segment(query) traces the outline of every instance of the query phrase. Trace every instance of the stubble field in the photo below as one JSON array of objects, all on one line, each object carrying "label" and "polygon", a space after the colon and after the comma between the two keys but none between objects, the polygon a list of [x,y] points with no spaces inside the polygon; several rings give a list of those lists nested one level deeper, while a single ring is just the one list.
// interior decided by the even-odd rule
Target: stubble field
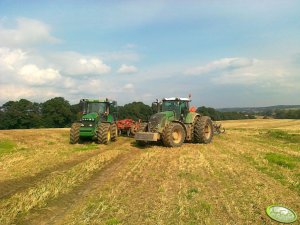
[{"label": "stubble field", "polygon": [[173,224],[279,224],[270,220],[265,213],[265,209],[268,205],[277,204],[288,206],[300,215],[300,120],[270,120],[227,121],[222,123],[226,130],[225,134],[215,136],[212,144],[204,145],[186,143],[180,148],[167,148],[160,145],[152,145],[145,148],[136,147],[133,138],[121,137],[109,145],[98,145],[92,142],[73,145],[69,145],[69,129],[41,129],[0,131],[0,224]]}]

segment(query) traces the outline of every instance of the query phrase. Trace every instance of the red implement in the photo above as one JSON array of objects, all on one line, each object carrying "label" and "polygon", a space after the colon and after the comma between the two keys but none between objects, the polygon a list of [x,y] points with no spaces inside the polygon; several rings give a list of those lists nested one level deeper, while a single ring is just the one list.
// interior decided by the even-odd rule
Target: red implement
[{"label": "red implement", "polygon": [[127,134],[127,136],[134,136],[134,135],[138,129],[140,125],[140,122],[135,121],[131,119],[125,119],[123,120],[119,120],[117,121],[117,125],[119,132],[119,134]]}]

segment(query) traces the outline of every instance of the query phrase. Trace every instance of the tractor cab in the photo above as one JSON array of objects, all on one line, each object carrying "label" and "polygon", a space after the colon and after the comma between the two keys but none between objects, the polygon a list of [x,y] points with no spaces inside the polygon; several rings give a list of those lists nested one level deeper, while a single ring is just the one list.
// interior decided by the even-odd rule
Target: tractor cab
[{"label": "tractor cab", "polygon": [[83,114],[82,118],[83,120],[88,119],[97,120],[95,119],[99,117],[100,121],[107,121],[111,122],[117,119],[112,117],[116,117],[116,101],[112,101],[107,99],[103,100],[101,100],[81,99],[80,102],[82,113]]},{"label": "tractor cab", "polygon": [[170,111],[174,113],[175,120],[181,120],[186,116],[189,111],[189,102],[192,101],[188,98],[176,98],[172,97],[174,98],[163,98],[161,102],[158,102],[158,99],[157,101],[152,103],[152,108],[154,112],[165,112]]},{"label": "tractor cab", "polygon": [[99,115],[109,111],[109,108],[107,102],[103,102],[92,100],[92,101],[87,99],[83,99],[80,101],[82,110],[82,114],[96,113],[99,114]]}]

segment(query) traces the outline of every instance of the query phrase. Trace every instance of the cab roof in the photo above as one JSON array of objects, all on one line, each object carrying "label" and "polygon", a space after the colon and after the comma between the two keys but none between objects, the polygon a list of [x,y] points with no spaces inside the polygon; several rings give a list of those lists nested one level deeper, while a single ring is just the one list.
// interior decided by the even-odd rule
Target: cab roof
[{"label": "cab roof", "polygon": [[103,103],[113,103],[114,101],[115,100],[107,99],[82,99],[79,101],[84,102],[88,102]]},{"label": "cab roof", "polygon": [[176,101],[174,100],[179,101],[177,100],[184,101],[191,101],[191,99],[187,98],[173,97],[169,97],[171,98],[163,98],[162,101]]}]

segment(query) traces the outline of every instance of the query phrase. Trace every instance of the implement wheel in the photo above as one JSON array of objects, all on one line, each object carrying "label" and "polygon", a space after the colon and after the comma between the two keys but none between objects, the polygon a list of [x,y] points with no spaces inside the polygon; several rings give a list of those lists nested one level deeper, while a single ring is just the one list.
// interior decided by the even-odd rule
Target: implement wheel
[{"label": "implement wheel", "polygon": [[80,133],[79,128],[80,130],[81,124],[79,123],[73,123],[70,130],[70,142],[71,144],[75,144],[79,142],[80,137]]},{"label": "implement wheel", "polygon": [[109,144],[111,140],[111,127],[110,123],[102,123],[98,125],[97,130],[97,142],[100,144]]},{"label": "implement wheel", "polygon": [[213,137],[213,126],[210,117],[205,116],[201,116],[196,119],[194,130],[194,142],[197,143],[202,143],[207,144],[211,142]]},{"label": "implement wheel", "polygon": [[163,138],[162,136],[163,144],[167,147],[180,147],[183,143],[185,139],[186,136],[185,131],[182,125],[178,123],[170,123],[165,129],[163,133]]}]

